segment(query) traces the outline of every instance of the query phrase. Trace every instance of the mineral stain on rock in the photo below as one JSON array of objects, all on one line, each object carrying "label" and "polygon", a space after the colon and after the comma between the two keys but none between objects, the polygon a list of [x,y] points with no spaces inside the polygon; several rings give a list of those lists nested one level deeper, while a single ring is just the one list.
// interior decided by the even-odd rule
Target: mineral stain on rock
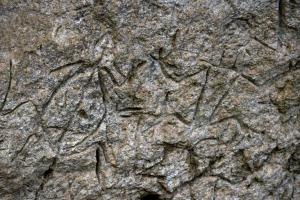
[{"label": "mineral stain on rock", "polygon": [[13,0],[0,0],[0,200],[87,200],[119,200],[164,199],[168,200],[245,199],[300,199],[300,157],[300,2],[296,0],[133,0],[45,0],[35,1]]}]

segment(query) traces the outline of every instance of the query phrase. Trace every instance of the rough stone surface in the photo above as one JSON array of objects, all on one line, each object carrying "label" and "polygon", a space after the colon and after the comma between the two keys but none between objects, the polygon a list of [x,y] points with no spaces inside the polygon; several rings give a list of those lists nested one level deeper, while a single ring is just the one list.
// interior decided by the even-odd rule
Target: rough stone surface
[{"label": "rough stone surface", "polygon": [[300,199],[300,0],[0,0],[0,200],[96,199],[109,200],[170,199],[174,200],[229,199]]}]

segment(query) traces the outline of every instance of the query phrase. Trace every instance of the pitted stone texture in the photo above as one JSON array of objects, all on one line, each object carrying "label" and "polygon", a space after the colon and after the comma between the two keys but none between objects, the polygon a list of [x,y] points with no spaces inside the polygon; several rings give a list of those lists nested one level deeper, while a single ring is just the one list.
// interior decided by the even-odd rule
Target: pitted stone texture
[{"label": "pitted stone texture", "polygon": [[133,0],[66,0],[62,1],[39,0],[0,0],[0,200],[101,199],[139,200],[148,197],[174,200],[231,199],[300,199],[300,167],[299,163],[300,111],[300,2],[296,0]]}]

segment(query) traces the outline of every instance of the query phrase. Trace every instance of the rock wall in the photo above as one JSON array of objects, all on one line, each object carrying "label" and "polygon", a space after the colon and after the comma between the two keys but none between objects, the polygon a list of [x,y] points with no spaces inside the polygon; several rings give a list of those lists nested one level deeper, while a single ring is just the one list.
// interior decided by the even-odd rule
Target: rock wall
[{"label": "rock wall", "polygon": [[0,200],[67,200],[92,199],[109,200],[170,199],[174,200],[229,199],[300,199],[300,43],[300,0],[295,0],[0,0]]}]

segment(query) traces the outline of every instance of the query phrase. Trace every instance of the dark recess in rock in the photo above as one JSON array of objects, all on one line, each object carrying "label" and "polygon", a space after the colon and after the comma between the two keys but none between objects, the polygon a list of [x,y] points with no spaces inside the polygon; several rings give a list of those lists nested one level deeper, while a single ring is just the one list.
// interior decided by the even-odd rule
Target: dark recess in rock
[{"label": "dark recess in rock", "polygon": [[143,196],[142,195],[141,200],[160,200],[160,196],[157,194],[147,194]]}]

